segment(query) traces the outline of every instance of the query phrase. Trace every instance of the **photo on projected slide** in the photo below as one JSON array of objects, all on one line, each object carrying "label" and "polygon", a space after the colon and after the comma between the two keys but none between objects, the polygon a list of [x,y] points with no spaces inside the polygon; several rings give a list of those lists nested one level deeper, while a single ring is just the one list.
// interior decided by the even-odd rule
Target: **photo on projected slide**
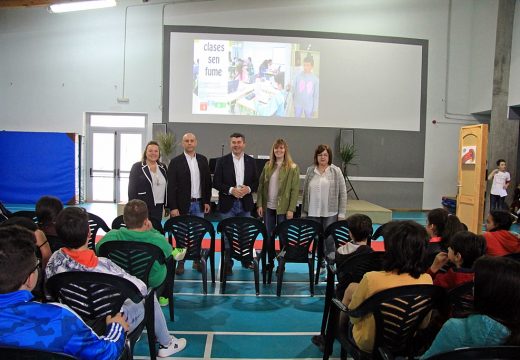
[{"label": "photo on projected slide", "polygon": [[311,49],[311,44],[283,43],[267,42],[194,39],[192,114],[264,116],[318,118],[319,100],[319,75],[320,53]]}]

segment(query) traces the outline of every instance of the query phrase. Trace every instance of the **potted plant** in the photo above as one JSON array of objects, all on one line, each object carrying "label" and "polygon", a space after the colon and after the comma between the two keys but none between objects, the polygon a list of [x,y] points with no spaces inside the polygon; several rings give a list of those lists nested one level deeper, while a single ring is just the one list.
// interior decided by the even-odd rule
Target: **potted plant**
[{"label": "potted plant", "polygon": [[355,144],[346,144],[340,148],[340,156],[342,160],[342,170],[345,175],[347,174],[347,169],[349,164],[353,165],[357,165],[352,161],[356,158],[357,154],[357,150],[354,145]]},{"label": "potted plant", "polygon": [[163,163],[168,164],[171,157],[177,144],[175,140],[175,134],[171,132],[162,133],[158,134],[156,140],[159,144],[160,149],[161,153],[161,159]]}]

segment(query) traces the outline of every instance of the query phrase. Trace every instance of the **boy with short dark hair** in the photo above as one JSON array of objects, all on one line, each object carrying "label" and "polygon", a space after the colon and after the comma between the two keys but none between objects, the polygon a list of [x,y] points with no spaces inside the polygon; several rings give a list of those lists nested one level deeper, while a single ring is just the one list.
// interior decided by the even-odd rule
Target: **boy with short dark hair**
[{"label": "boy with short dark hair", "polygon": [[83,322],[81,318],[64,305],[51,303],[43,304],[32,301],[31,291],[36,285],[39,275],[39,265],[35,253],[35,245],[34,234],[28,230],[17,226],[8,226],[0,229],[0,345],[44,350],[48,351],[65,353],[80,359],[118,359],[124,347],[125,337],[124,333],[128,326],[122,315],[108,316],[106,320],[107,326],[105,336],[100,337]]}]

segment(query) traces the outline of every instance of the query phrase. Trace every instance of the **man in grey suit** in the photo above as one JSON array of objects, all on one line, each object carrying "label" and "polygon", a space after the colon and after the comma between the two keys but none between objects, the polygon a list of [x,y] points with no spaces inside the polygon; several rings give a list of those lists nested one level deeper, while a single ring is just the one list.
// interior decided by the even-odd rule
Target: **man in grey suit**
[{"label": "man in grey suit", "polygon": [[[197,145],[197,140],[195,135],[191,133],[186,133],[182,138],[182,145],[184,153],[172,159],[168,168],[168,205],[170,209],[170,216],[173,217],[187,214],[202,217],[210,211],[211,192],[212,186],[211,178],[208,161],[206,157],[195,152]],[[176,271],[177,276],[184,273],[184,261],[179,261]],[[201,272],[201,267],[199,262],[194,261],[193,268]]]}]

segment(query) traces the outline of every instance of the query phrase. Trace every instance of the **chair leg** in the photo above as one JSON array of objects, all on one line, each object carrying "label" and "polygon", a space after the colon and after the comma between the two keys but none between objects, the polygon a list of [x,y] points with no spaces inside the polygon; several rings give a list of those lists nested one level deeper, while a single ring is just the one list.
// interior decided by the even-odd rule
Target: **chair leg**
[{"label": "chair leg", "polygon": [[[314,296],[314,268],[313,259],[310,259],[308,260],[309,272],[310,290],[311,296]],[[319,275],[318,276],[319,278]]]},{"label": "chair leg", "polygon": [[267,279],[266,278],[267,272],[268,274],[268,269],[265,267],[267,266],[266,261],[267,254],[264,250],[261,255],[262,274],[262,278],[263,284],[266,284]]},{"label": "chair leg", "polygon": [[[255,288],[257,297],[259,294],[259,265],[257,259],[253,259],[254,271]],[[264,283],[265,285],[265,280]]]},{"label": "chair leg", "polygon": [[230,257],[229,251],[226,250],[224,254],[222,267],[221,270],[221,274],[222,272],[223,276],[221,276],[221,283],[220,290],[221,294],[224,294],[226,289],[226,279],[227,281],[226,274],[226,269],[228,265]]},{"label": "chair leg", "polygon": [[326,292],[325,296],[324,307],[323,317],[322,318],[321,335],[325,335],[325,332],[330,313],[332,298],[334,295],[334,274],[329,271],[328,270],[327,275]]},{"label": "chair leg", "polygon": [[210,262],[211,279],[213,284],[215,283],[215,255],[214,251],[215,250],[211,251],[209,256]]},{"label": "chair leg", "polygon": [[174,301],[173,292],[175,277],[176,261],[173,261],[173,265],[172,276],[168,279],[165,287],[168,295],[169,304],[168,302],[170,319],[173,323],[174,321]]},{"label": "chair leg", "polygon": [[202,275],[203,291],[204,295],[207,295],[207,261],[205,258],[201,258],[200,262],[202,269],[201,268]]},{"label": "chair leg", "polygon": [[[156,360],[155,337],[154,301],[154,297],[156,296],[155,292],[152,292],[145,301],[145,317],[148,343],[149,347],[150,357],[151,360]],[[132,355],[133,357],[133,350]]]},{"label": "chair leg", "polygon": [[281,295],[281,291],[283,279],[283,275],[285,270],[285,261],[283,258],[279,258],[278,264],[277,283],[277,296],[280,297]]}]

